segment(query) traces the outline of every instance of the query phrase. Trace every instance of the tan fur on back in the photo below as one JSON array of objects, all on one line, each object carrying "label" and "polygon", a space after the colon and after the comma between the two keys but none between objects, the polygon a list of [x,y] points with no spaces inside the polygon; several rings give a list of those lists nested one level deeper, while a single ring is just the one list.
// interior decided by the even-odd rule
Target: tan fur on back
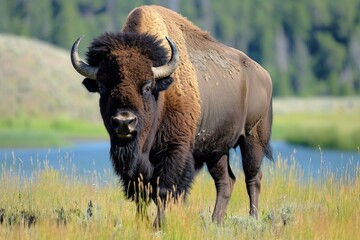
[{"label": "tan fur on back", "polygon": [[[156,36],[163,41],[164,46],[170,50],[168,43],[164,41],[166,36],[170,37],[177,46],[180,56],[180,63],[177,69],[173,75],[175,82],[165,93],[165,99],[167,114],[174,114],[172,121],[175,126],[187,126],[176,129],[185,132],[180,136],[194,136],[198,122],[200,118],[200,95],[198,89],[198,84],[196,78],[196,74],[187,51],[189,45],[186,41],[188,32],[204,37],[210,38],[207,34],[198,28],[189,21],[180,15],[165,8],[158,6],[143,6],[133,10],[129,15],[122,31],[127,32],[138,32],[149,33]],[[189,114],[184,117],[184,113]],[[172,101],[166,101],[170,99]]]}]

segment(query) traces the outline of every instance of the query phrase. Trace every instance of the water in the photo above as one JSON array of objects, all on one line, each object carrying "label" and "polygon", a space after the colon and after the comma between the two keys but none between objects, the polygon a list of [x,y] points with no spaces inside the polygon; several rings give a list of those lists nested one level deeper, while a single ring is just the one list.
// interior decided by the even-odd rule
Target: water
[{"label": "water", "polygon": [[53,148],[0,148],[0,166],[7,171],[16,174],[20,173],[21,178],[29,178],[38,172],[46,168],[54,169],[66,174],[71,175],[81,176],[82,179],[93,181],[95,175],[96,181],[102,181],[102,183],[109,181],[115,177],[109,157],[110,144],[106,141],[85,141],[83,142],[77,142],[70,147]]},{"label": "water", "polygon": [[272,144],[274,156],[277,160],[286,161],[290,163],[294,162],[304,173],[304,177],[307,178],[311,177],[314,179],[322,178],[332,173],[337,180],[345,176],[349,178],[354,178],[356,175],[357,167],[360,167],[360,151],[344,151],[325,149],[300,146],[292,145],[285,142],[276,142]]},{"label": "water", "polygon": [[[95,175],[103,175],[109,177],[115,177],[109,157],[109,152],[110,146],[108,141],[97,141],[93,142],[76,142],[72,147],[52,148],[38,148],[0,149],[0,164],[3,170],[19,173],[25,178],[31,177],[35,172],[48,167],[61,171],[67,174],[73,174],[84,177],[90,178]],[[286,161],[291,163],[295,160],[295,163],[304,173],[305,178],[310,177],[317,179],[323,177],[324,173],[332,173],[338,179],[345,175],[351,178],[355,177],[355,173],[356,166],[360,166],[360,153],[357,151],[349,152],[321,149],[317,149],[292,145],[285,142],[273,142],[272,145],[275,161]],[[241,163],[239,149],[231,152],[232,166],[241,168]],[[272,164],[269,160],[264,160],[264,164]]]}]

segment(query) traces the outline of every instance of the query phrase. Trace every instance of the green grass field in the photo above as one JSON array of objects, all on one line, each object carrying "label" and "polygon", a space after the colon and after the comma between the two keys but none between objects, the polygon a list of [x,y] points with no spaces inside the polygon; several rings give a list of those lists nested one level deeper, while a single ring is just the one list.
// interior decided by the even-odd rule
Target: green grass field
[{"label": "green grass field", "polygon": [[36,147],[59,146],[69,145],[73,139],[103,139],[107,138],[107,134],[103,125],[99,123],[92,123],[85,121],[77,120],[63,117],[63,118],[48,119],[36,118],[5,119],[0,120],[0,147]]},{"label": "green grass field", "polygon": [[[236,172],[237,181],[224,224],[219,226],[211,222],[211,214],[215,200],[215,188],[210,176],[204,171],[199,173],[187,201],[182,204],[170,206],[167,212],[165,225],[161,231],[155,231],[150,224],[155,215],[155,205],[150,205],[148,211],[151,221],[145,222],[135,217],[136,208],[135,204],[125,199],[115,178],[109,173],[94,173],[90,179],[86,181],[75,175],[68,175],[48,168],[34,173],[32,178],[24,181],[20,180],[21,170],[7,170],[3,167],[0,182],[0,239],[193,239],[358,239],[358,226],[360,222],[360,166],[356,166],[356,177],[351,179],[347,176],[339,180],[328,174],[321,180],[309,180],[304,183],[301,171],[292,164],[278,162],[263,168],[264,175],[259,207],[260,211],[258,222],[248,216],[248,201],[242,172]],[[99,186],[100,180],[109,179],[104,186]]]},{"label": "green grass field", "polygon": [[274,115],[272,139],[279,140],[284,140],[288,142],[317,148],[320,147],[324,149],[329,148],[342,150],[359,151],[360,143],[360,99],[356,97],[345,97],[341,98],[331,97],[314,97],[310,98],[284,98],[274,99],[273,105],[274,109]]},{"label": "green grass field", "polygon": [[275,115],[274,117],[273,134],[271,138],[284,140],[290,143],[318,148],[317,147],[319,146],[323,148],[357,151],[360,146],[360,113],[344,112],[331,112],[329,113],[291,113]]}]

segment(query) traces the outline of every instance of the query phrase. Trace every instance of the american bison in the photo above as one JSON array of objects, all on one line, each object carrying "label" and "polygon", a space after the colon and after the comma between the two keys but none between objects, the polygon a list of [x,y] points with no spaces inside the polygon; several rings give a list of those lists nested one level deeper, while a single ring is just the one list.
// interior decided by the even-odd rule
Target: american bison
[{"label": "american bison", "polygon": [[268,72],[242,52],[219,43],[209,35],[175,12],[160,6],[144,6],[134,9],[129,15],[120,33],[105,33],[93,41],[87,52],[87,63],[79,58],[78,49],[81,37],[74,44],[71,51],[71,59],[75,70],[85,77],[83,83],[88,91],[100,93],[100,112],[109,135],[111,144],[110,154],[115,171],[120,177],[122,185],[127,197],[136,201],[139,213],[143,202],[151,199],[157,204],[158,212],[154,224],[159,226],[163,220],[166,203],[169,199],[176,201],[184,197],[189,190],[197,172],[205,163],[215,183],[217,194],[212,220],[221,224],[234,187],[235,177],[229,164],[229,150],[240,146],[247,190],[250,201],[250,215],[258,217],[258,197],[260,192],[262,175],[260,167],[264,154],[267,158],[272,159],[271,149],[269,145],[272,121],[272,82]]}]

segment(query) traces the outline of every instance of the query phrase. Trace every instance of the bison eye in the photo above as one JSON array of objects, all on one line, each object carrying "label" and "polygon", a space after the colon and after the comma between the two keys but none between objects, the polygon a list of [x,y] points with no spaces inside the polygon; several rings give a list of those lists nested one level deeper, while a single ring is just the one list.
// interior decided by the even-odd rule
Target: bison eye
[{"label": "bison eye", "polygon": [[147,81],[142,87],[142,94],[145,96],[151,94],[152,90],[152,81]]},{"label": "bison eye", "polygon": [[106,89],[105,85],[98,81],[98,86],[99,92],[101,95],[106,93],[107,90]]}]

